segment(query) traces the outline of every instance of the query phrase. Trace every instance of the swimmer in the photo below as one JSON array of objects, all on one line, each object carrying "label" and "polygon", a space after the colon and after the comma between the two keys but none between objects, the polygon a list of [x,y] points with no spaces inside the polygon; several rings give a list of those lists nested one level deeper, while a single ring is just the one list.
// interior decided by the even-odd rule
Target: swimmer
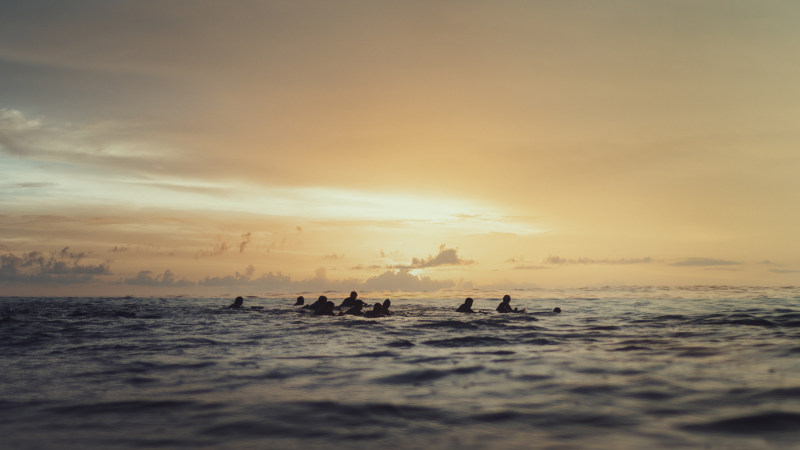
[{"label": "swimmer", "polygon": [[243,305],[243,297],[239,296],[235,299],[234,303],[229,306],[229,308],[232,308],[237,309],[242,307]]},{"label": "swimmer", "polygon": [[304,304],[304,298],[303,296],[299,296],[298,298],[297,296],[296,303],[292,306],[303,306]]},{"label": "swimmer", "polygon": [[326,303],[314,312],[314,315],[327,315],[331,316],[335,315],[334,310],[335,304],[331,301],[327,301]]},{"label": "swimmer", "polygon": [[340,309],[353,307],[356,303],[357,295],[358,295],[356,291],[352,291],[349,297],[344,299],[342,303],[339,306]]},{"label": "swimmer", "polygon": [[393,312],[388,310],[391,304],[391,302],[389,299],[385,299],[385,300],[382,305],[382,313],[384,316],[388,316],[393,315]]},{"label": "swimmer", "polygon": [[369,312],[364,313],[364,317],[368,317],[373,318],[382,317],[384,316],[382,311],[383,307],[381,303],[375,303],[372,311],[367,311]]},{"label": "swimmer", "polygon": [[468,313],[475,313],[475,311],[471,309],[471,307],[473,303],[473,299],[471,298],[466,298],[464,302],[461,306],[458,307],[457,312]]},{"label": "swimmer", "polygon": [[561,309],[559,307],[555,307],[553,310],[553,313],[561,313]]},{"label": "swimmer", "polygon": [[363,308],[364,302],[360,300],[356,300],[356,304],[345,312],[344,312],[339,315],[347,315],[362,316],[364,315],[363,310]]},{"label": "swimmer", "polygon": [[502,313],[521,312],[516,308],[512,308],[510,304],[511,299],[509,295],[504,295],[502,301],[496,309],[497,312]]}]

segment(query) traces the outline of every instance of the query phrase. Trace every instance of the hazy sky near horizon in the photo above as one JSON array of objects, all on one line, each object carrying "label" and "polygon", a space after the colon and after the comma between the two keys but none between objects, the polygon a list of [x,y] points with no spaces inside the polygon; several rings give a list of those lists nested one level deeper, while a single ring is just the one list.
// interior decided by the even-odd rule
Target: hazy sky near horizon
[{"label": "hazy sky near horizon", "polygon": [[800,236],[800,3],[788,1],[265,1],[96,1],[0,1],[0,283],[4,292],[25,293],[57,288],[66,293],[223,287],[244,291],[338,289],[434,289],[443,287],[568,286],[595,284],[800,284]]}]

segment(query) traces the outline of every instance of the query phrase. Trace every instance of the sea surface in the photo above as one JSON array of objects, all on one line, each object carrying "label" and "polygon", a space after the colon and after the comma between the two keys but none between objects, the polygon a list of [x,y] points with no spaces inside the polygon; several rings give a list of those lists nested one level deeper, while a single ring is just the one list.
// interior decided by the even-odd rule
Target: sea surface
[{"label": "sea surface", "polygon": [[[297,294],[248,297],[242,310],[228,309],[233,298],[0,298],[0,447],[9,449],[250,448],[290,449],[457,448],[461,449],[546,448],[800,448],[800,287],[655,287],[650,286],[518,291],[442,291],[432,294],[361,294],[370,303],[390,297],[395,315],[386,318],[314,317],[292,306]],[[504,293],[512,296],[512,306],[526,309],[526,313],[500,314],[493,311]],[[476,299],[473,308],[484,312],[470,315],[453,312],[467,295]],[[338,304],[346,293],[325,293]],[[319,293],[304,293],[312,302]]]}]

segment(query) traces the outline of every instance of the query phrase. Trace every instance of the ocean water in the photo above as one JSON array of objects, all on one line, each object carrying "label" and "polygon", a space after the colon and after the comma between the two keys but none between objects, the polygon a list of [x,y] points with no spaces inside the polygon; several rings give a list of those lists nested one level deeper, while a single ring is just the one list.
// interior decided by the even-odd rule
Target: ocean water
[{"label": "ocean water", "polygon": [[[392,296],[394,316],[376,319],[353,317],[314,317],[293,307],[294,295],[246,298],[244,310],[227,309],[233,298],[0,298],[0,447],[12,449],[68,448],[269,448],[273,449],[382,448],[793,448],[800,448],[800,287],[697,287],[625,287],[497,292],[457,291]],[[503,293],[511,294],[513,307],[526,308],[526,313],[501,315],[493,311]],[[470,315],[453,312],[467,295],[476,299],[474,309],[486,312]],[[380,301],[387,295],[364,293],[365,301]],[[344,295],[326,294],[338,303]],[[552,315],[555,305],[564,312]]]}]

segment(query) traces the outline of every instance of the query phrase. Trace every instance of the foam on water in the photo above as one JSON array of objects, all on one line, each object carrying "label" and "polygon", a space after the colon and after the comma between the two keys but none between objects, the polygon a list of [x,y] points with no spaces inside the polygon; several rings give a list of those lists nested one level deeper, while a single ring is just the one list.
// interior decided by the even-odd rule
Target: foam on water
[{"label": "foam on water", "polygon": [[[0,433],[7,448],[231,448],[235,447],[304,448],[438,448],[628,448],[690,446],[766,448],[791,446],[800,439],[800,288],[737,288],[692,286],[687,288],[645,287],[511,292],[514,305],[529,313],[503,315],[493,312],[503,292],[453,292],[434,298],[421,294],[391,298],[395,315],[387,318],[315,317],[297,311],[289,297],[248,298],[242,310],[228,310],[229,298],[0,298]],[[485,313],[469,315],[453,312],[467,295],[476,299],[474,308]],[[564,313],[550,313],[558,305]]]}]

